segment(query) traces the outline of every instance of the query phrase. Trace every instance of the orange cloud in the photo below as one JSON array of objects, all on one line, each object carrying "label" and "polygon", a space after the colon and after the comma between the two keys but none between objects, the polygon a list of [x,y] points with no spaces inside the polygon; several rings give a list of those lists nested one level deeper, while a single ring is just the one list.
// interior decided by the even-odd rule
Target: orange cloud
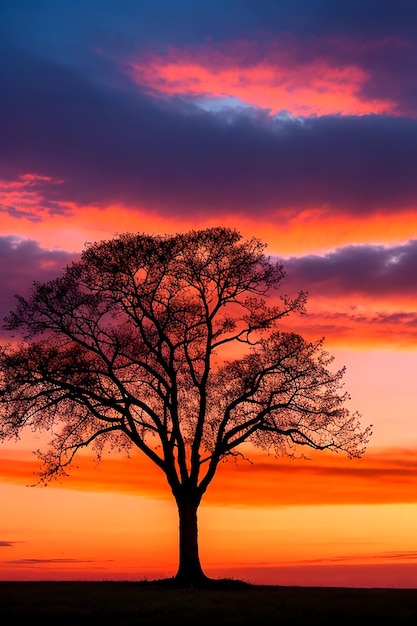
[{"label": "orange cloud", "polygon": [[249,506],[276,506],[340,504],[374,504],[408,502],[417,502],[415,483],[417,475],[417,452],[402,450],[384,450],[366,453],[362,459],[354,459],[333,455],[315,455],[309,460],[272,459],[266,456],[254,457],[254,464],[240,462],[237,467],[232,464],[223,465],[218,472],[217,481],[207,495],[208,502],[225,505],[234,503]]},{"label": "orange cloud", "polygon": [[246,104],[271,110],[272,114],[285,110],[296,116],[322,115],[340,113],[351,115],[362,115],[372,113],[387,113],[394,109],[395,103],[388,98],[372,98],[363,96],[361,89],[368,79],[367,71],[351,63],[343,64],[313,53],[309,58],[299,55],[298,47],[294,42],[266,43],[261,46],[259,42],[236,41],[206,46],[194,46],[182,49],[170,48],[165,55],[147,54],[144,59],[132,60],[128,70],[136,82],[155,92],[172,95],[176,94],[207,98],[236,98]]},{"label": "orange cloud", "polygon": [[[253,464],[243,460],[235,464],[233,461],[221,464],[216,476],[205,497],[206,504],[225,506],[264,507],[309,505],[376,504],[417,503],[417,493],[415,487],[417,479],[417,451],[404,449],[369,450],[361,459],[350,460],[343,456],[326,454],[313,454],[310,460],[282,458],[278,459],[259,453],[252,455]],[[160,499],[172,499],[171,494],[163,474],[144,457],[134,453],[131,459],[114,456],[105,457],[98,467],[89,456],[80,456],[69,477],[60,482],[52,482],[50,486],[73,490],[114,492],[133,494]],[[27,453],[7,450],[0,460],[0,477],[3,482],[28,485],[34,483],[39,466],[36,460],[28,458]]]},{"label": "orange cloud", "polygon": [[[331,297],[326,301],[322,298],[319,306],[310,306],[315,303],[313,297],[308,301],[307,310],[307,315],[284,319],[280,326],[281,330],[292,330],[304,336],[311,341],[325,336],[325,347],[347,347],[357,349],[369,348],[408,349],[414,349],[417,345],[417,313],[413,311],[407,312],[400,309],[395,312],[384,312],[384,303],[380,303],[381,312],[374,312],[360,307],[343,310],[343,302]],[[359,305],[356,300],[355,305]]]},{"label": "orange cloud", "polygon": [[272,199],[269,214],[259,214],[255,217],[236,215],[231,207],[225,207],[222,216],[199,212],[199,206],[193,216],[177,213],[171,216],[164,215],[158,208],[138,204],[134,207],[113,203],[107,205],[83,204],[62,201],[56,204],[53,216],[49,214],[50,208],[47,198],[49,185],[55,185],[57,181],[25,173],[18,179],[8,183],[0,181],[0,192],[2,196],[0,211],[3,234],[10,233],[37,240],[43,247],[52,248],[60,246],[71,252],[80,252],[86,242],[110,238],[121,232],[175,233],[193,228],[202,228],[219,225],[237,227],[245,237],[257,236],[267,244],[269,252],[283,257],[324,252],[334,248],[352,244],[369,243],[393,244],[413,238],[417,229],[417,207],[404,207],[391,214],[377,213],[365,216],[334,215],[329,207],[313,207],[296,212],[292,208],[275,210]]}]

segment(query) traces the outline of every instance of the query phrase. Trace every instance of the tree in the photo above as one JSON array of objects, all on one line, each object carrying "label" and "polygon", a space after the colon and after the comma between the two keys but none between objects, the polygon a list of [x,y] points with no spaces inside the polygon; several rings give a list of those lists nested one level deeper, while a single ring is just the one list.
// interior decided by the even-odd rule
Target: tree
[{"label": "tree", "polygon": [[151,236],[144,234],[123,234],[114,239],[87,245],[78,261],[67,267],[61,276],[45,284],[35,283],[30,298],[18,297],[17,307],[5,320],[5,329],[20,333],[21,341],[0,349],[1,382],[0,386],[1,426],[0,437],[17,437],[24,427],[52,430],[51,446],[43,455],[42,481],[65,474],[77,451],[91,445],[100,459],[104,446],[125,450],[134,445],[160,468],[169,484],[179,512],[179,566],[175,579],[178,585],[205,585],[208,581],[199,561],[197,509],[221,461],[238,454],[238,448],[245,442],[283,454],[292,454],[299,446],[344,451],[350,456],[361,456],[369,436],[369,428],[361,429],[358,414],[351,414],[344,406],[347,395],[341,391],[344,370],[333,372],[329,369],[332,358],[323,350],[323,341],[309,342],[296,333],[280,332],[277,323],[290,313],[304,311],[305,293],[279,299],[277,290],[284,276],[283,266],[265,255],[265,245],[255,238],[245,241],[235,229],[214,228],[169,236]]}]

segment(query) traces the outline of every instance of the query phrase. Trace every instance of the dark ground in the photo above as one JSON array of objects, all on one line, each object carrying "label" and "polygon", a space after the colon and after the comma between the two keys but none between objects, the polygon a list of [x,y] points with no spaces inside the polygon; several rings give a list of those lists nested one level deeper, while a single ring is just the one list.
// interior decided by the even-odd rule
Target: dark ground
[{"label": "dark ground", "polygon": [[157,624],[204,626],[265,625],[331,625],[349,624],[353,626],[390,624],[394,626],[408,624],[415,626],[417,622],[417,589],[363,589],[257,586],[232,584],[222,589],[174,589],[152,583],[116,582],[0,582],[0,618],[3,625],[22,623],[27,619],[41,623],[45,626],[53,625],[66,626],[125,626]]}]

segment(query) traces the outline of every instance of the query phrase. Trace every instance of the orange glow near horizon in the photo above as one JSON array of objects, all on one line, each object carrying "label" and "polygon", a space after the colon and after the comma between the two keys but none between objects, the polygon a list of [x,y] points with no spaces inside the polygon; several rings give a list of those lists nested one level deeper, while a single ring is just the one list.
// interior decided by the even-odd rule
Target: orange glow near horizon
[{"label": "orange glow near horizon", "polygon": [[[306,459],[275,458],[259,452],[249,455],[253,463],[242,460],[236,464],[232,461],[220,465],[215,478],[204,499],[209,506],[258,508],[298,506],[349,505],[417,503],[417,492],[414,487],[417,480],[417,453],[411,449],[371,449],[360,459],[347,459],[344,455],[313,453]],[[172,500],[172,495],[161,471],[142,455],[133,451],[131,458],[108,456],[97,466],[92,457],[80,455],[74,462],[74,468],[67,478],[51,482],[48,488],[97,493],[104,492],[124,494],[159,500]],[[39,463],[27,452],[4,449],[0,461],[0,479],[5,483],[30,486],[35,484]]]},{"label": "orange glow near horizon", "polygon": [[212,99],[234,97],[246,104],[268,110],[273,114],[284,110],[295,116],[306,116],[335,114],[360,115],[392,112],[396,104],[388,99],[366,99],[359,91],[368,78],[364,70],[355,65],[335,66],[321,58],[299,61],[295,50],[272,43],[262,52],[248,42],[237,42],[200,47],[196,46],[181,50],[172,48],[163,56],[148,54],[144,60],[132,60],[127,70],[136,82],[157,93],[172,95],[178,94]]},{"label": "orange glow near horizon", "polygon": [[[247,455],[254,461],[252,465],[244,460],[222,464],[200,507],[200,545],[202,564],[208,574],[217,577],[238,577],[257,584],[415,587],[417,564],[415,529],[417,518],[417,423],[413,431],[413,409],[417,402],[413,378],[416,366],[416,352],[374,351],[350,350],[335,350],[335,367],[347,364],[346,387],[352,394],[352,409],[363,412],[363,424],[374,423],[374,435],[363,458],[350,460],[341,454],[311,453],[311,459],[274,458],[258,451]],[[178,553],[177,518],[176,507],[163,474],[139,452],[133,450],[131,460],[121,455],[105,455],[98,467],[88,453],[77,457],[69,477],[46,487],[26,488],[35,481],[39,463],[28,450],[43,447],[43,438],[30,432],[18,442],[3,443],[0,459],[0,496],[4,504],[0,550],[0,580],[132,580],[170,576],[175,573]],[[391,390],[385,398],[382,388]]]},{"label": "orange glow near horizon", "polygon": [[[344,493],[354,470],[342,479],[344,473],[315,481],[303,467],[300,472],[285,469],[279,481],[280,470],[258,468],[250,486],[250,469],[242,475],[243,482],[230,477],[235,468],[218,477],[223,486],[216,491],[220,498],[204,499],[200,508],[200,551],[204,569],[212,576],[238,576],[255,583],[272,584],[313,584],[324,579],[353,586],[357,570],[362,572],[361,586],[384,586],[384,581],[397,572],[391,586],[412,586],[412,572],[416,570],[415,529],[417,506],[410,484],[415,480],[415,455],[400,451],[385,459],[376,455],[363,470],[372,472],[362,487],[359,476],[351,482],[356,485],[348,498],[355,504],[342,502],[337,492],[338,482]],[[108,580],[113,579],[130,580],[174,575],[176,567],[178,548],[176,507],[167,492],[156,498],[131,492],[113,481],[116,465],[112,463],[99,469],[94,479],[90,468],[90,486],[85,484],[86,475],[82,469],[75,486],[71,477],[59,489],[41,488],[30,489],[5,482],[0,483],[0,496],[5,504],[0,557],[0,580]],[[366,501],[367,483],[370,493],[380,480],[380,501]],[[109,491],[101,491],[97,484],[107,478]],[[262,503],[257,495],[261,483],[265,496]],[[408,487],[395,494],[396,486],[408,483]],[[398,474],[402,458],[408,469]],[[294,461],[292,466],[302,465],[302,461]],[[134,470],[141,471],[134,460]],[[386,477],[391,470],[392,481]],[[266,496],[269,488],[273,497]],[[394,502],[386,502],[392,495]]]}]

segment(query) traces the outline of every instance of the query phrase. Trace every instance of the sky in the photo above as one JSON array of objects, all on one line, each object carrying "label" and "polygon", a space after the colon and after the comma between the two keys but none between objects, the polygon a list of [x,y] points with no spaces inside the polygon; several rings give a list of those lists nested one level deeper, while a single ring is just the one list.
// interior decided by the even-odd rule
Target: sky
[{"label": "sky", "polygon": [[[15,306],[15,294],[27,295],[34,281],[48,281],[79,256],[86,243],[114,237],[121,232],[173,233],[213,226],[236,227],[244,237],[258,236],[266,245],[267,254],[282,261],[287,272],[282,287],[287,294],[308,291],[307,314],[292,321],[295,328],[309,339],[323,338],[336,367],[346,366],[345,386],[350,395],[349,407],[360,412],[363,425],[373,424],[373,436],[362,459],[315,453],[306,461],[255,455],[251,463],[223,464],[199,510],[201,563],[209,575],[238,577],[264,584],[401,587],[417,587],[417,160],[417,4],[412,0],[227,0],[0,0],[0,319]],[[160,472],[139,455],[105,458],[98,468],[87,453],[64,482],[30,489],[38,465],[32,451],[46,442],[34,433],[24,433],[20,441],[0,444],[0,580],[137,579],[174,575],[177,557],[176,509]],[[9,341],[6,331],[0,330],[0,342]]]}]

